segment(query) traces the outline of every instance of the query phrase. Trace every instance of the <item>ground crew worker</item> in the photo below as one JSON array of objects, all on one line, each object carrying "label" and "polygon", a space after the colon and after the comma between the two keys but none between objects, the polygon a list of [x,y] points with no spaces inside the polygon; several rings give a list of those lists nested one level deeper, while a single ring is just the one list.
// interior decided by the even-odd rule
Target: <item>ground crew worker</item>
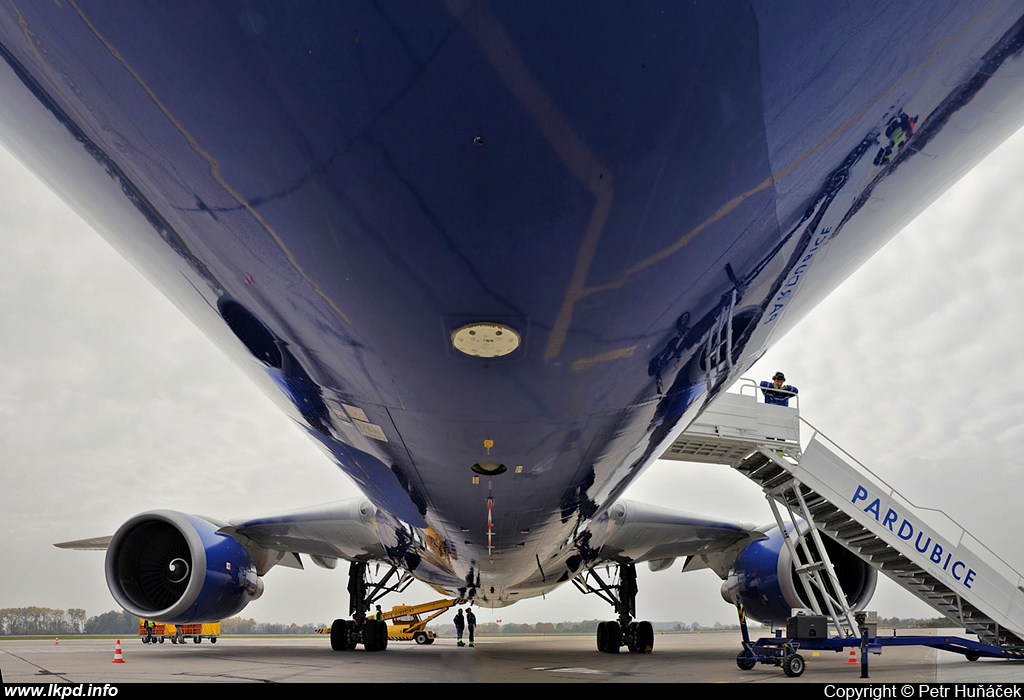
[{"label": "ground crew worker", "polygon": [[760,384],[765,403],[784,406],[788,406],[789,398],[797,394],[798,390],[795,386],[784,384],[785,380],[785,375],[781,372],[776,372],[771,383],[763,380]]},{"label": "ground crew worker", "polygon": [[471,608],[468,608],[466,614],[466,622],[467,626],[469,647],[474,647],[474,634],[476,623],[476,618]]},{"label": "ground crew worker", "polygon": [[383,614],[381,608],[379,604],[375,606],[376,610],[375,609],[374,619],[377,620],[383,620]]},{"label": "ground crew worker", "polygon": [[457,638],[457,646],[460,647],[466,646],[462,640],[465,623],[465,619],[462,608],[459,608],[454,620]]}]

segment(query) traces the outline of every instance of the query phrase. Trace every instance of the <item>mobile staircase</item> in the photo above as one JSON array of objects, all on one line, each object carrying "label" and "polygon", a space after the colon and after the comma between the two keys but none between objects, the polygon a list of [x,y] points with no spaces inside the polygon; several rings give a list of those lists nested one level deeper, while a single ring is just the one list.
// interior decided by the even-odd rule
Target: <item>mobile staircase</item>
[{"label": "mobile staircase", "polygon": [[[781,530],[799,533],[786,539],[798,575],[809,594],[814,613],[828,618],[840,637],[853,638],[846,646],[854,646],[863,626],[849,606],[820,539],[822,532],[961,627],[974,631],[980,642],[958,639],[940,648],[958,652],[973,660],[981,656],[1024,659],[1024,577],[940,511],[917,507],[799,416],[798,408],[759,403],[757,383],[742,379],[740,393],[722,393],[670,447],[662,459],[728,465],[761,486]],[[801,447],[800,425],[810,428],[811,438]],[[884,638],[876,638],[869,650],[887,645]]]}]

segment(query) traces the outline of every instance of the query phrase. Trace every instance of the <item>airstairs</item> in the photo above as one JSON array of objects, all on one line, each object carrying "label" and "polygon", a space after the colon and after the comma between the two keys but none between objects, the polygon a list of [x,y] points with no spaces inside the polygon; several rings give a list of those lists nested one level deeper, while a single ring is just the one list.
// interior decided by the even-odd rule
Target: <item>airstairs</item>
[{"label": "airstairs", "polygon": [[[830,617],[840,633],[853,634],[857,627],[819,539],[822,532],[956,623],[976,633],[980,641],[997,646],[1024,650],[1024,577],[940,511],[917,507],[799,416],[798,408],[759,403],[756,383],[741,383],[741,394],[722,393],[670,447],[662,459],[729,465],[763,488],[778,525],[802,533],[786,542],[801,565],[796,569],[807,590],[818,590],[825,609],[814,601],[815,612]],[[810,429],[811,436],[802,448],[800,426]]]}]

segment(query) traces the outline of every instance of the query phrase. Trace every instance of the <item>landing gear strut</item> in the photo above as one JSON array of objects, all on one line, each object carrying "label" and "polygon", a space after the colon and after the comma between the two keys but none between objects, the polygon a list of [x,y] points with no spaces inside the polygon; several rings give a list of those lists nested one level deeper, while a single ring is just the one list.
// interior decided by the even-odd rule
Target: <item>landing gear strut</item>
[{"label": "landing gear strut", "polygon": [[[352,562],[349,569],[348,590],[350,598],[349,612],[352,620],[338,619],[333,622],[331,628],[331,646],[334,651],[342,651],[354,649],[361,643],[367,651],[384,651],[387,646],[387,623],[382,620],[367,619],[367,615],[372,605],[384,597],[387,593],[404,591],[413,580],[410,575],[394,566],[390,568],[379,582],[375,583],[369,578],[367,562]],[[397,580],[391,581],[397,574]]]},{"label": "landing gear strut", "polygon": [[637,588],[635,564],[620,564],[616,566],[618,583],[608,584],[592,569],[573,579],[573,583],[583,594],[594,593],[614,607],[618,620],[599,622],[596,637],[598,651],[606,653],[619,653],[622,646],[635,653],[651,653],[654,645],[654,636],[652,624],[647,621],[635,621]]}]

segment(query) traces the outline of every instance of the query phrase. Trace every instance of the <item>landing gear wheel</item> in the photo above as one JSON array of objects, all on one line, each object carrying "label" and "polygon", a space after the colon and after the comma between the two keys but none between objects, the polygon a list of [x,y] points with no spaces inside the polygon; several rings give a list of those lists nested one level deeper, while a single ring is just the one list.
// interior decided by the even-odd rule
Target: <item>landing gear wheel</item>
[{"label": "landing gear wheel", "polygon": [[620,648],[622,644],[622,630],[617,621],[609,621],[606,628],[607,632],[607,647],[605,651],[612,654],[616,654],[620,653]]},{"label": "landing gear wheel", "polygon": [[607,622],[602,621],[598,623],[596,634],[597,650],[602,653],[607,652],[608,644]]},{"label": "landing gear wheel", "polygon": [[417,645],[424,645],[429,643],[429,639],[428,635],[424,632],[418,632],[414,634],[413,639]]},{"label": "landing gear wheel", "polygon": [[333,651],[341,651],[349,649],[348,621],[343,619],[336,619],[331,626],[331,646]]},{"label": "landing gear wheel", "polygon": [[638,653],[650,653],[653,651],[654,639],[654,633],[652,624],[648,621],[640,621],[636,626],[634,633],[635,647],[634,651]]},{"label": "landing gear wheel", "polygon": [[755,667],[757,663],[756,659],[748,655],[746,651],[742,651],[737,655],[736,662],[738,667],[742,670],[746,671],[751,670]]},{"label": "landing gear wheel", "polygon": [[381,620],[369,620],[364,623],[363,630],[363,637],[364,649],[371,652],[384,651],[387,646],[387,623]]},{"label": "landing gear wheel", "polygon": [[783,669],[786,675],[790,677],[799,677],[805,671],[805,660],[800,654],[794,654],[787,657],[783,660]]}]

